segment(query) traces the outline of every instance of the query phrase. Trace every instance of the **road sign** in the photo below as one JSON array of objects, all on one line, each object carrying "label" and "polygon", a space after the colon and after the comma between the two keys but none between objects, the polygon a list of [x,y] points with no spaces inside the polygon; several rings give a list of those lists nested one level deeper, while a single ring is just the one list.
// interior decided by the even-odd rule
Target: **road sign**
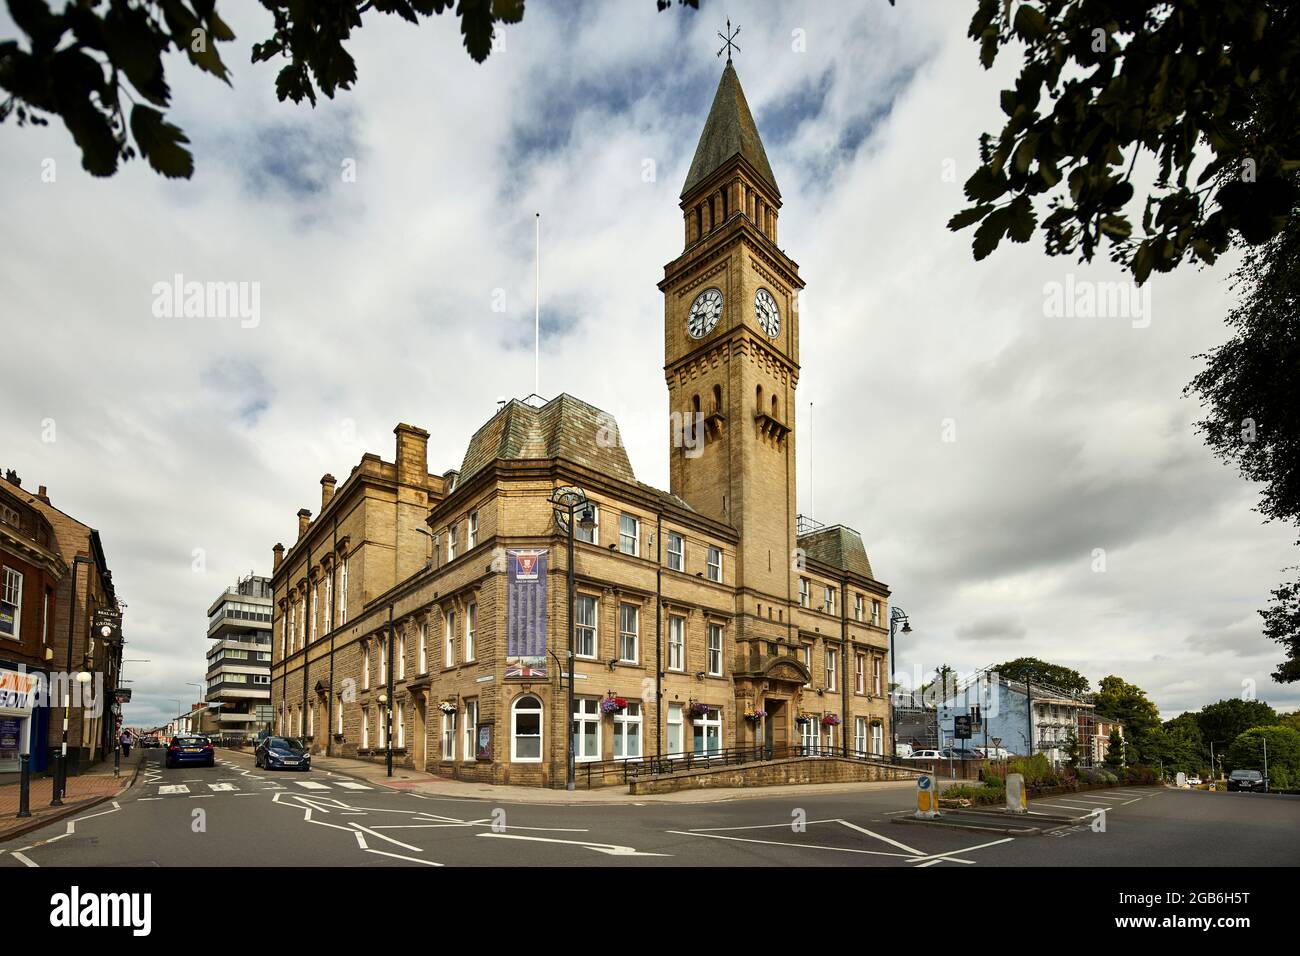
[{"label": "road sign", "polygon": [[970,740],[972,736],[972,724],[970,715],[959,715],[954,717],[954,739]]},{"label": "road sign", "polygon": [[923,774],[917,777],[917,808],[915,816],[924,819],[933,819],[939,817],[937,784],[935,778],[928,774]]}]

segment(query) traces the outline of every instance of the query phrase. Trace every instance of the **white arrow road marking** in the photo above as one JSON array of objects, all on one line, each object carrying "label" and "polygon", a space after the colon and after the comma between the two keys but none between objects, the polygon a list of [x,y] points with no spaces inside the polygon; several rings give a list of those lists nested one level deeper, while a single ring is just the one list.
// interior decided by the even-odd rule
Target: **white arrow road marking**
[{"label": "white arrow road marking", "polygon": [[973,851],[1006,843],[1013,842],[1013,838],[1008,837],[979,845],[916,857],[908,862],[919,862],[930,860],[935,862],[946,861],[958,854],[964,854]]},{"label": "white arrow road marking", "polygon": [[728,836],[720,834],[690,831],[670,831],[665,832],[677,835],[691,836],[731,841],[806,849],[845,852],[868,855],[877,855],[905,859],[909,858],[909,854],[854,848],[815,845]]},{"label": "white arrow road marking", "polygon": [[540,837],[525,836],[507,833],[485,832],[477,834],[477,836],[551,843],[566,844],[580,846],[598,852],[620,856],[647,856],[666,857],[672,855],[661,853],[639,851],[632,847],[608,844]]}]

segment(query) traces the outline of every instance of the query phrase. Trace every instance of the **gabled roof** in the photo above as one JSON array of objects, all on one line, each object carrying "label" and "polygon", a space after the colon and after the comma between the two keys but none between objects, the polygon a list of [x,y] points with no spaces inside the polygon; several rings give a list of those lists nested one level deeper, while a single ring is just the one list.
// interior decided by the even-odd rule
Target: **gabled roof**
[{"label": "gabled roof", "polygon": [[779,191],[755,123],[733,65],[729,61],[724,70],[682,191],[684,197],[737,154],[743,158],[774,192],[779,198]]},{"label": "gabled roof", "polygon": [[798,546],[812,559],[875,581],[861,536],[853,529],[840,525],[836,525],[809,533],[798,538]]},{"label": "gabled roof", "polygon": [[518,400],[512,400],[494,415],[470,440],[457,481],[460,485],[496,460],[543,460],[559,458],[629,483],[636,481],[613,416],[567,394],[561,394],[537,408]]}]

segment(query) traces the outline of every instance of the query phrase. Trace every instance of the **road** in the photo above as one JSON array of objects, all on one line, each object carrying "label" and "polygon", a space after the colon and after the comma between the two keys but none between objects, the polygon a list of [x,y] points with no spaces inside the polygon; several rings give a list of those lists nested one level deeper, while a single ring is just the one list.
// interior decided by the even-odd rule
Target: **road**
[{"label": "road", "polygon": [[138,782],[120,798],[0,845],[0,867],[194,866],[529,866],[605,865],[614,866],[1151,866],[1295,865],[1300,859],[1300,799],[1270,795],[1126,788],[1039,801],[1045,812],[1107,808],[1105,833],[1083,825],[1040,836],[1011,836],[893,823],[913,805],[910,789],[743,799],[710,804],[532,805],[431,797],[381,788],[329,772],[262,771],[244,754],[220,750],[216,767],[163,769],[161,752],[147,752]]}]

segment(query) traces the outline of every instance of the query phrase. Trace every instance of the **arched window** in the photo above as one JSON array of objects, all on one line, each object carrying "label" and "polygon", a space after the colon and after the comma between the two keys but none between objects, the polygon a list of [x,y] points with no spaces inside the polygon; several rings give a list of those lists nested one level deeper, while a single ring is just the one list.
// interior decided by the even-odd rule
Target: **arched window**
[{"label": "arched window", "polygon": [[727,190],[725,187],[721,192],[721,201],[722,221],[725,221],[728,217],[728,201]]},{"label": "arched window", "polygon": [[779,413],[778,415],[779,408],[777,396],[773,396],[771,400],[771,417],[779,421]]},{"label": "arched window", "polygon": [[699,394],[694,394],[692,401],[692,408],[694,412],[698,414],[701,410],[701,404]]},{"label": "arched window", "polygon": [[763,411],[763,390],[761,384],[756,387],[756,411],[761,414]]},{"label": "arched window", "polygon": [[542,762],[542,705],[539,699],[532,695],[524,695],[516,700],[512,706],[511,727],[511,761],[516,762]]},{"label": "arched window", "polygon": [[722,404],[722,389],[720,385],[716,384],[712,388],[713,394],[713,410],[716,412],[721,412],[723,407]]}]

